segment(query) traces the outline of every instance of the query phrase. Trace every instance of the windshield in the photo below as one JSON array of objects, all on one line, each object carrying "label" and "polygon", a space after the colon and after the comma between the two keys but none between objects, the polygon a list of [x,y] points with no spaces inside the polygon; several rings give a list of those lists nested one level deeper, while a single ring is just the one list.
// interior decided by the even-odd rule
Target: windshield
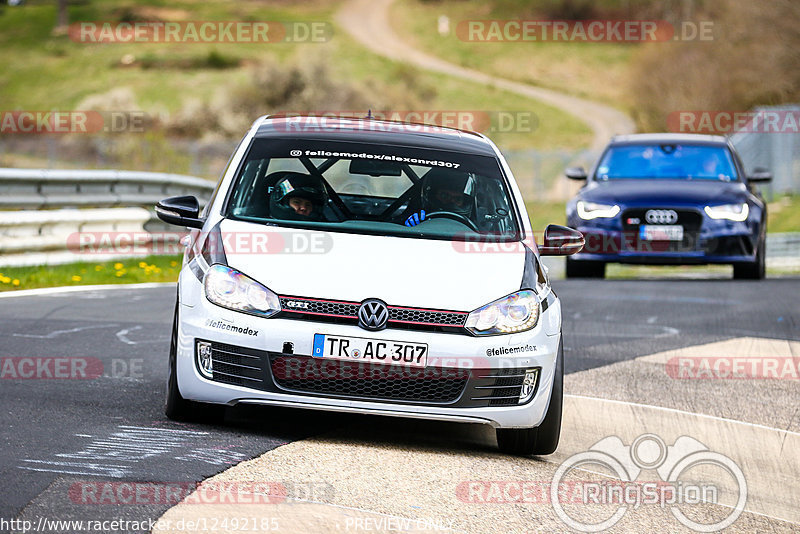
[{"label": "windshield", "polygon": [[730,153],[726,147],[701,145],[661,144],[637,144],[611,147],[605,154],[597,169],[596,178],[601,180],[638,178],[679,179],[695,179],[730,181],[738,179]]},{"label": "windshield", "polygon": [[495,158],[445,151],[376,144],[263,138],[255,139],[242,166],[228,201],[226,215],[231,218],[266,224],[347,232],[435,239],[467,239],[478,236],[506,241],[519,239],[518,225],[501,170]]}]

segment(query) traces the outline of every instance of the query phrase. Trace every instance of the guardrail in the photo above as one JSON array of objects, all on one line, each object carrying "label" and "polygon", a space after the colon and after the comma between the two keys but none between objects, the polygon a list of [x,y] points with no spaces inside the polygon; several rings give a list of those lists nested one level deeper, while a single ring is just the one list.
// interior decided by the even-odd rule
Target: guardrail
[{"label": "guardrail", "polygon": [[48,208],[90,206],[96,207],[139,206],[152,207],[156,202],[168,196],[193,195],[201,199],[208,198],[215,184],[202,178],[164,173],[105,170],[61,170],[0,168],[0,209],[19,208]]},{"label": "guardrail", "polygon": [[106,170],[60,170],[0,168],[0,214],[0,265],[27,265],[63,263],[87,259],[68,250],[68,237],[77,232],[139,232],[164,230],[167,226],[156,218],[153,209],[154,204],[165,197],[183,195],[195,195],[203,205],[212,192],[215,184],[203,178],[165,173]]}]

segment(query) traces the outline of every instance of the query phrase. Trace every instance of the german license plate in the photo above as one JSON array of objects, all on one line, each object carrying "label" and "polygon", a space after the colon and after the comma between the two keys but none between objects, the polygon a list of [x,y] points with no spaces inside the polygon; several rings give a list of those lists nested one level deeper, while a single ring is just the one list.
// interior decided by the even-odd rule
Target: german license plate
[{"label": "german license plate", "polygon": [[312,357],[334,359],[411,367],[427,367],[428,348],[427,344],[353,337],[334,336],[322,334],[314,334],[314,340]]},{"label": "german license plate", "polygon": [[641,240],[652,241],[683,241],[684,228],[680,225],[641,225],[639,228],[639,236]]}]

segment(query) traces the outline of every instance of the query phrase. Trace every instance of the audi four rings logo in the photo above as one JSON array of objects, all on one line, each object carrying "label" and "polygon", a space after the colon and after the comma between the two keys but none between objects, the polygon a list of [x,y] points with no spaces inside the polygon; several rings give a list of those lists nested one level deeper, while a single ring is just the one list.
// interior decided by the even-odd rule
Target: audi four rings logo
[{"label": "audi four rings logo", "polygon": [[389,316],[389,312],[385,303],[377,299],[368,299],[361,303],[358,311],[359,325],[363,328],[370,330],[380,330],[385,328]]},{"label": "audi four rings logo", "polygon": [[672,224],[678,222],[678,215],[676,211],[672,210],[648,210],[645,215],[645,218],[648,223],[655,224]]}]

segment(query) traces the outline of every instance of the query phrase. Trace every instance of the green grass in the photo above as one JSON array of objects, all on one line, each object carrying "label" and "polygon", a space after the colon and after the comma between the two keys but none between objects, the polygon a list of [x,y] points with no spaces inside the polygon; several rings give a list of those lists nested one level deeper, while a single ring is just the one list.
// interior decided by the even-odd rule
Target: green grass
[{"label": "green grass", "polygon": [[[527,41],[523,42],[468,42],[460,39],[456,32],[459,21],[478,20],[540,19],[546,18],[531,11],[543,4],[474,0],[446,0],[438,2],[427,2],[423,0],[411,0],[395,3],[392,8],[392,20],[398,34],[404,39],[427,52],[464,66],[499,76],[600,101],[622,108],[628,107],[629,103],[624,82],[631,58],[638,49],[637,44]],[[450,19],[450,33],[443,36],[437,31],[437,21],[442,14]]]},{"label": "green grass", "polygon": [[176,282],[181,266],[181,255],[164,255],[103,262],[84,262],[60,265],[21,267],[0,267],[0,292],[46,287],[141,283],[146,282]]},{"label": "green grass", "polygon": [[537,235],[545,229],[547,225],[552,224],[564,225],[566,221],[565,202],[559,202],[543,203],[537,202],[526,202],[526,206],[533,230]]},{"label": "green grass", "polygon": [[795,232],[800,232],[800,195],[785,195],[768,204],[768,222],[767,226],[768,232],[774,233]]},{"label": "green grass", "polygon": [[[318,44],[200,43],[126,43],[101,44],[72,42],[68,35],[52,35],[56,15],[55,2],[34,1],[15,8],[5,8],[0,19],[0,90],[3,96],[3,109],[24,109],[33,110],[72,109],[85,97],[117,87],[129,87],[134,90],[140,107],[154,113],[179,109],[185,97],[210,98],[232,80],[246,77],[244,68],[221,69],[208,64],[210,57],[225,58],[230,61],[251,62],[264,55],[285,59],[302,47],[318,47]],[[156,0],[136,3],[95,0],[78,3],[71,2],[69,13],[71,22],[86,21],[156,20],[291,21],[309,21],[330,20],[334,4],[328,1],[316,2],[311,6],[287,5],[270,6],[258,3],[211,1],[201,2],[191,0],[178,3]],[[154,65],[158,60],[204,65],[208,67],[180,72],[173,68],[159,69],[121,66],[121,60],[126,54]]]},{"label": "green grass", "polygon": [[[422,73],[409,66],[386,60],[365,50],[337,27],[330,41],[324,44],[141,43],[98,44],[73,42],[67,35],[52,35],[56,4],[33,0],[17,8],[6,8],[0,20],[0,90],[3,96],[3,108],[35,110],[74,109],[87,96],[108,92],[110,88],[129,88],[135,96],[137,106],[152,116],[177,111],[190,99],[210,102],[233,84],[249,80],[249,66],[267,56],[283,63],[303,61],[311,56],[322,55],[328,59],[338,77],[363,85],[378,81],[392,88],[399,81],[411,79],[415,85],[429,87],[431,95],[422,105],[422,110],[497,111],[518,111],[535,114],[538,125],[530,132],[486,132],[505,149],[580,147],[589,143],[591,132],[581,121],[555,108],[500,90],[429,73]],[[331,23],[338,2],[324,1],[309,5],[291,4],[232,3],[215,0],[204,2],[188,0],[175,4],[162,0],[152,0],[142,3],[89,0],[70,6],[70,21],[171,20],[214,20],[317,21]],[[121,64],[123,56],[133,56],[134,64],[126,67]],[[265,109],[264,114],[288,110]]]}]

